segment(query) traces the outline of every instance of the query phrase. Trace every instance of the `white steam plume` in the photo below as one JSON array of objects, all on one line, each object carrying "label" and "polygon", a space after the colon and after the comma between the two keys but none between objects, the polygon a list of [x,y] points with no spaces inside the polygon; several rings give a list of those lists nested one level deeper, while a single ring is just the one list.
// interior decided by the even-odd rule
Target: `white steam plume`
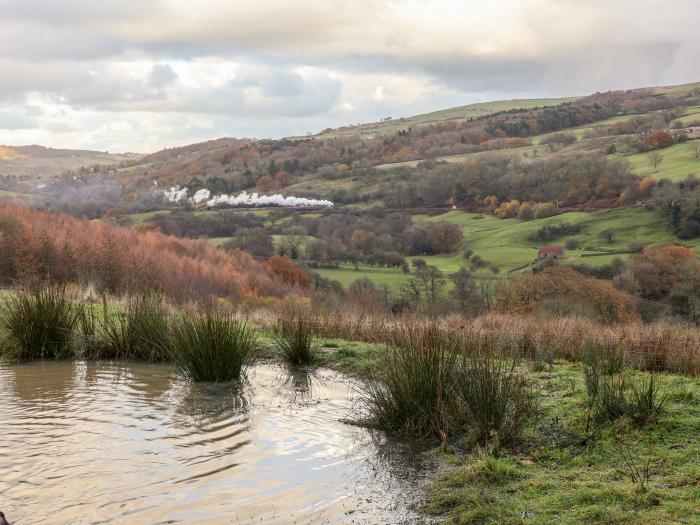
[{"label": "white steam plume", "polygon": [[188,189],[176,186],[164,191],[166,199],[171,202],[178,202],[186,200],[193,204],[199,204],[206,203],[207,206],[219,206],[223,205],[236,206],[270,206],[293,207],[329,207],[334,206],[332,202],[328,200],[303,198],[305,197],[285,196],[280,194],[266,195],[260,195],[257,193],[250,194],[244,191],[237,195],[229,195],[225,194],[217,195],[212,197],[211,192],[207,189],[202,189],[198,190],[190,197],[188,197]]}]

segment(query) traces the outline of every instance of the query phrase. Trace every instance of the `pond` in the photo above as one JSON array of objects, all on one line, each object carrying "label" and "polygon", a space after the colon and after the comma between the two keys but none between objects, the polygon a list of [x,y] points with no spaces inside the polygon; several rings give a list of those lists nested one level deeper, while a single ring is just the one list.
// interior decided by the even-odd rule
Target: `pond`
[{"label": "pond", "polygon": [[424,523],[427,519],[415,511],[431,466],[420,444],[388,440],[383,434],[345,423],[353,408],[354,389],[349,378],[331,370],[303,371],[272,364],[255,365],[243,384],[196,384],[180,379],[171,366],[153,364],[51,361],[0,366],[0,508],[14,525],[127,523],[131,525],[176,523],[203,524],[258,523]]}]

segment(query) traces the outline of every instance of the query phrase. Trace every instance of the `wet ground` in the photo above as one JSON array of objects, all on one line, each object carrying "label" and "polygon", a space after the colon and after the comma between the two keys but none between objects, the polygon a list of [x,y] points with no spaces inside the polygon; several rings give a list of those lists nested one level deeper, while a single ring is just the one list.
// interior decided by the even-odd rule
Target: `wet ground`
[{"label": "wet ground", "polygon": [[343,422],[353,416],[353,385],[345,376],[329,370],[303,371],[270,364],[254,366],[243,384],[196,384],[181,380],[170,366],[126,363],[64,362],[38,362],[0,367],[0,508],[14,525],[123,523],[127,524],[334,523],[424,523],[428,519],[415,511],[431,466],[420,444],[388,440],[385,435]]}]

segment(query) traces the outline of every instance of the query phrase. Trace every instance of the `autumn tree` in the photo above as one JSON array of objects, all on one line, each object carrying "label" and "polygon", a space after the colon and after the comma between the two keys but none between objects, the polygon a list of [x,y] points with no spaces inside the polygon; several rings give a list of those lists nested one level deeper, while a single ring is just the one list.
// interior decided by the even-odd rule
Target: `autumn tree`
[{"label": "autumn tree", "polygon": [[305,289],[310,286],[310,279],[307,273],[294,264],[287,256],[273,256],[268,259],[266,263],[269,269],[282,280],[290,285]]},{"label": "autumn tree", "polygon": [[647,150],[651,150],[662,149],[671,146],[673,143],[673,136],[669,133],[665,131],[660,130],[652,133],[647,136],[644,140],[644,144]]},{"label": "autumn tree", "polygon": [[553,266],[543,269],[535,274],[522,276],[518,280],[499,289],[494,296],[492,307],[497,311],[524,314],[534,313],[551,301],[563,301],[571,306],[580,305],[582,311],[589,311],[601,322],[609,323],[630,321],[638,318],[633,301],[630,297],[616,289],[609,283],[582,274],[570,268]]},{"label": "autumn tree", "polygon": [[256,189],[258,193],[263,194],[269,194],[277,189],[277,185],[274,179],[270,175],[265,175],[259,179],[256,185]]},{"label": "autumn tree", "polygon": [[463,234],[461,229],[457,224],[446,222],[440,222],[430,226],[428,230],[428,239],[432,248],[435,253],[451,253],[459,249],[463,240]]},{"label": "autumn tree", "polygon": [[283,170],[276,173],[275,178],[275,182],[278,189],[283,189],[291,185],[292,181],[292,175],[287,171]]},{"label": "autumn tree", "polygon": [[629,261],[623,273],[617,278],[616,282],[622,289],[646,299],[658,301],[666,301],[685,276],[694,275],[700,272],[700,261],[689,248],[675,245],[654,245],[646,247],[640,254],[634,255]]}]

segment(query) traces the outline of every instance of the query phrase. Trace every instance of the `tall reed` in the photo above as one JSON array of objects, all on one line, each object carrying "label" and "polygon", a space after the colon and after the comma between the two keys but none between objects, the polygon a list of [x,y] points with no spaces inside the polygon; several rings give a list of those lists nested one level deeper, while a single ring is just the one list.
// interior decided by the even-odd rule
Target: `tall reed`
[{"label": "tall reed", "polygon": [[[99,334],[95,333],[96,329],[86,316],[84,323],[88,330],[93,330],[93,342],[89,348],[91,358],[134,359],[152,361],[164,361],[170,358],[170,338],[169,313],[162,297],[152,294],[129,296],[124,306],[108,306],[105,300],[102,309],[102,314],[99,325]],[[88,315],[94,315],[93,311]]]},{"label": "tall reed", "polygon": [[5,356],[25,360],[71,357],[73,351],[74,331],[80,319],[84,307],[82,303],[70,295],[65,287],[47,286],[28,293],[11,294],[5,297],[0,304],[0,330],[6,334],[6,341],[3,345]]},{"label": "tall reed", "polygon": [[463,371],[457,384],[459,406],[466,417],[464,423],[473,441],[482,444],[491,442],[497,446],[508,444],[519,437],[526,417],[532,407],[531,401],[532,397],[525,381],[516,371],[516,363],[514,359],[507,361],[495,356],[490,350],[485,352],[472,352],[467,355]]},{"label": "tall reed", "polygon": [[444,338],[435,323],[422,324],[405,324],[393,334],[394,343],[387,349],[381,362],[367,380],[361,383],[365,411],[362,421],[370,426],[397,433],[445,437],[449,434],[450,415],[454,402],[455,385],[459,368],[457,341]]},{"label": "tall reed", "polygon": [[279,350],[286,361],[291,364],[296,365],[307,365],[312,363],[316,359],[318,352],[318,347],[314,341],[313,328],[309,320],[299,316],[294,319],[288,320],[284,319],[280,320],[273,337],[273,344]]},{"label": "tall reed", "polygon": [[423,436],[436,436],[445,441],[449,436],[469,435],[474,443],[496,442],[497,446],[509,442],[519,435],[525,418],[531,406],[526,384],[516,372],[514,360],[506,361],[472,341],[461,337],[446,337],[439,324],[432,322],[414,322],[403,325],[392,334],[392,344],[373,374],[361,386],[365,409],[364,423],[392,432],[417,434]]},{"label": "tall reed", "polygon": [[257,348],[257,339],[255,333],[245,322],[236,320],[221,312],[213,310],[202,314],[182,315],[176,318],[172,326],[170,347],[173,360],[183,375],[195,381],[221,382],[239,379],[254,359]]}]

